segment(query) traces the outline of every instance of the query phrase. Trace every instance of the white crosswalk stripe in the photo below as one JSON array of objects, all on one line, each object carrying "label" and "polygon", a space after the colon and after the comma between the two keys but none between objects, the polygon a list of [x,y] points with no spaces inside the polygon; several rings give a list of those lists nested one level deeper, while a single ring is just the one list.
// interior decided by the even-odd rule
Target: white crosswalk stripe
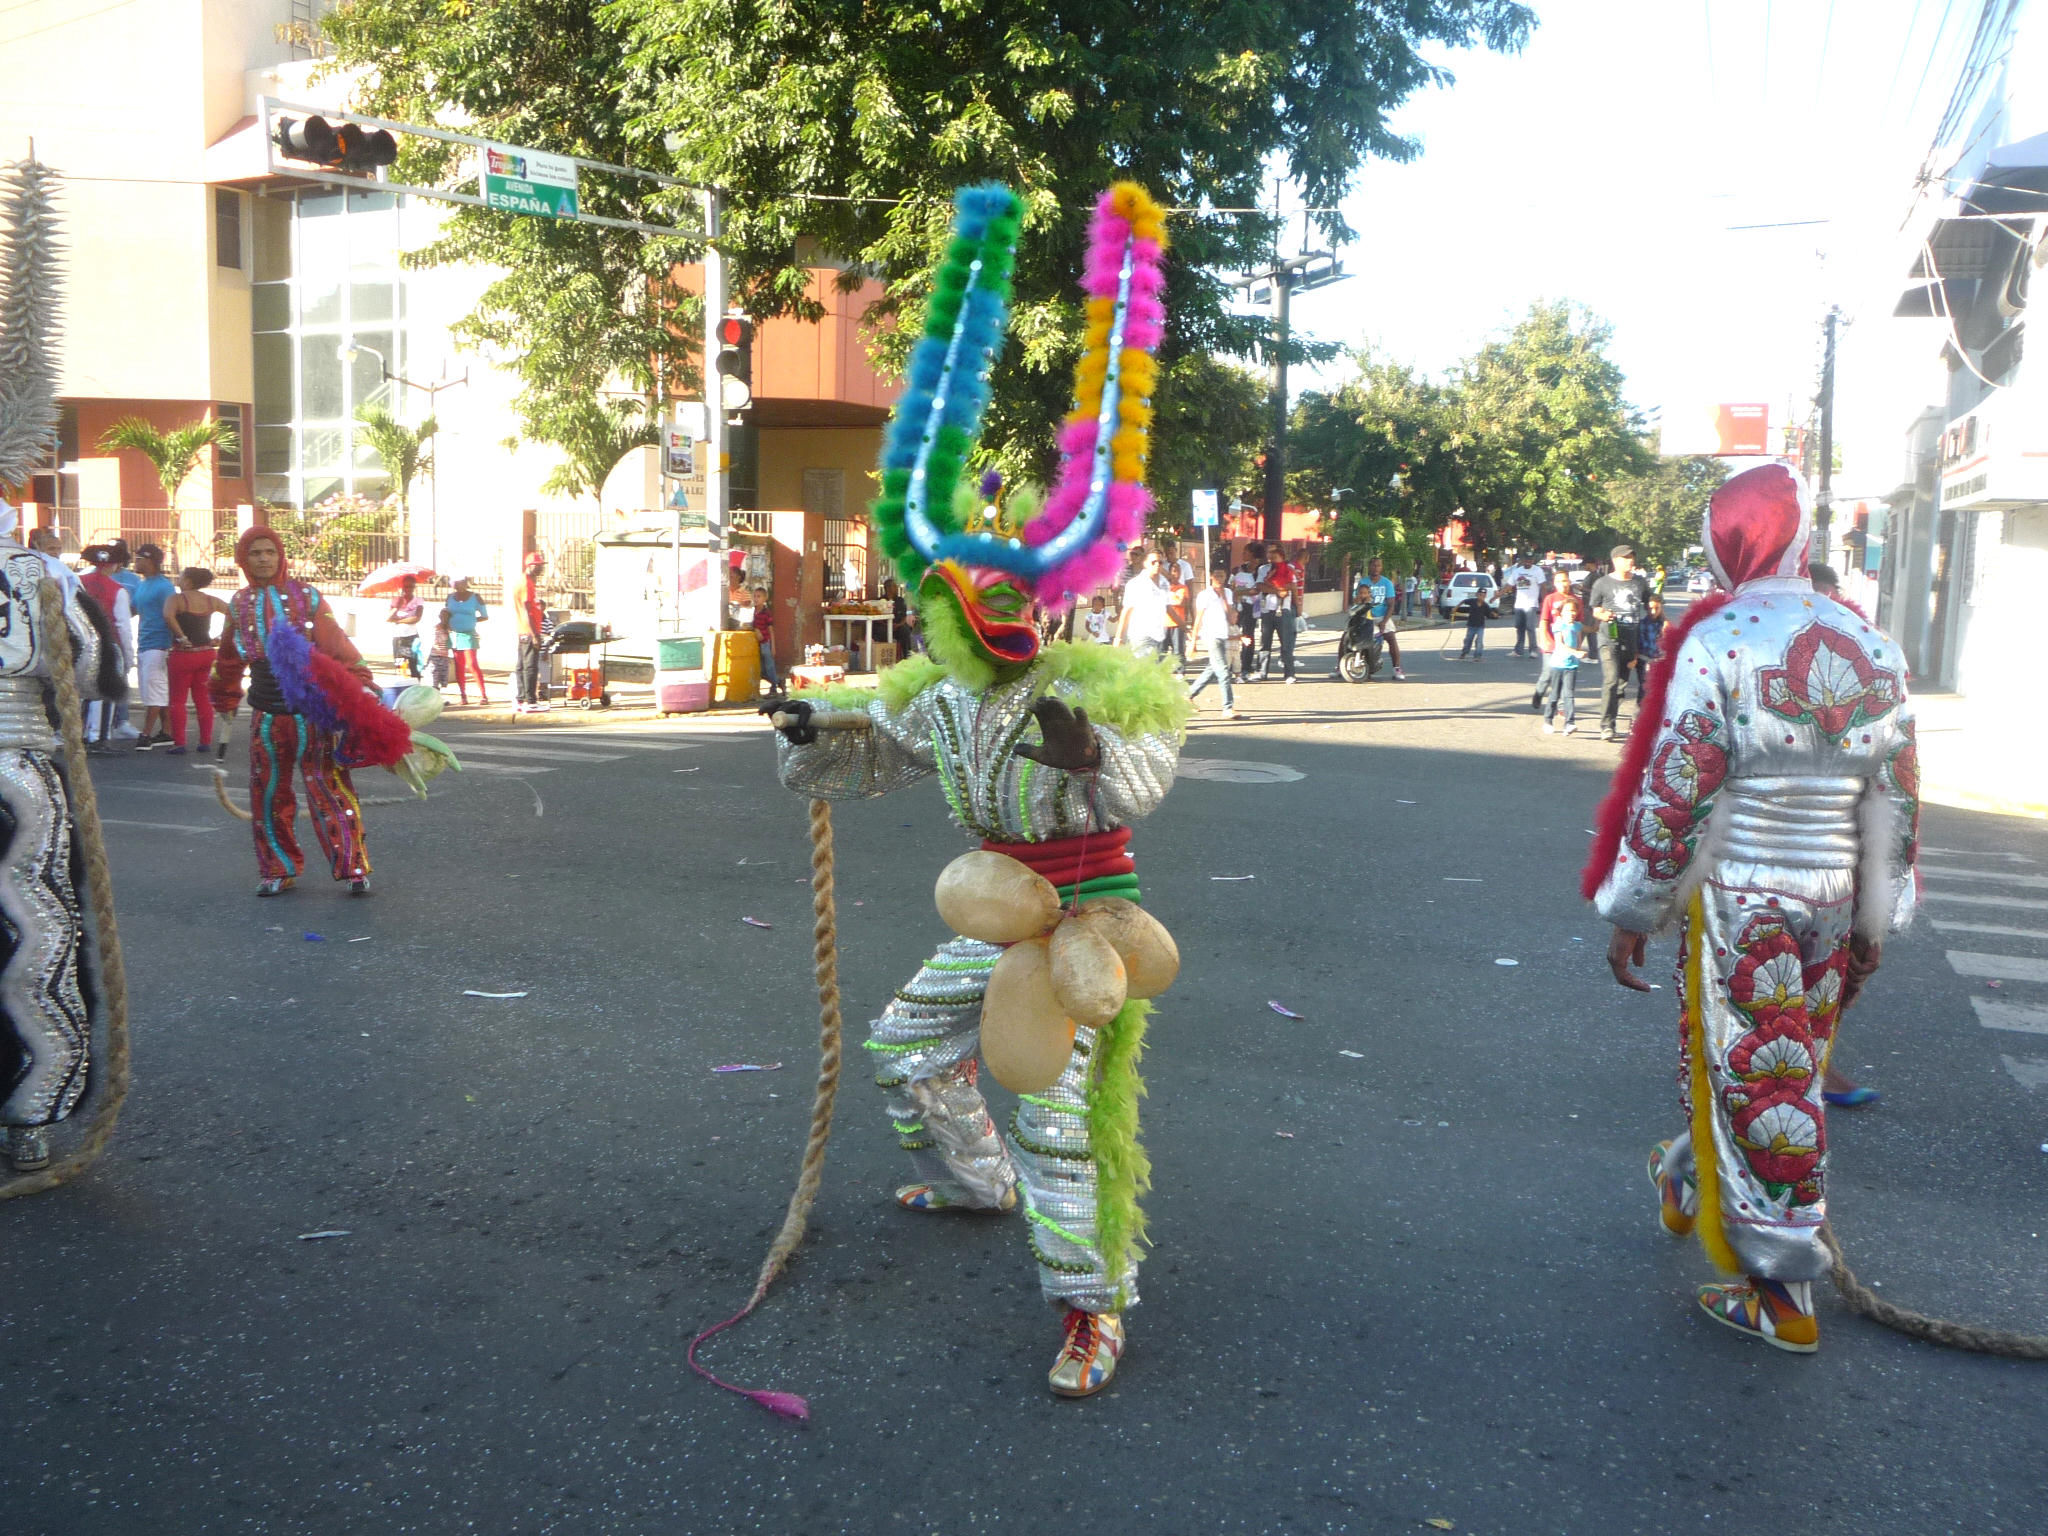
[{"label": "white crosswalk stripe", "polygon": [[462,774],[486,774],[523,775],[552,773],[558,770],[558,765],[550,764],[504,763],[472,760],[457,752]]},{"label": "white crosswalk stripe", "polygon": [[2048,960],[1980,952],[1951,950],[1947,952],[1947,959],[1957,974],[1969,977],[2032,982],[2048,982]]},{"label": "white crosswalk stripe", "polygon": [[[1922,899],[1931,909],[1926,923],[1937,933],[1979,946],[2006,941],[1998,950],[1982,947],[1947,949],[1943,955],[1954,974],[1985,985],[1969,998],[1978,1026],[2010,1036],[2048,1036],[2048,960],[2038,952],[2048,944],[2048,926],[2037,926],[2034,914],[2048,911],[2048,900],[2034,894],[2048,889],[2048,877],[2017,872],[2012,865],[2032,865],[2037,861],[2016,853],[1978,853],[1961,850],[1937,850],[1938,860],[1921,865]],[[2048,1057],[2001,1055],[1999,1060],[2016,1083],[2030,1092],[2048,1087]],[[1944,859],[1968,860],[1973,868],[1950,867]]]},{"label": "white crosswalk stripe", "polygon": [[507,745],[452,739],[447,743],[461,761],[473,756],[498,757],[526,760],[544,760],[591,764],[623,760],[625,754],[617,752],[601,752],[529,745]]}]

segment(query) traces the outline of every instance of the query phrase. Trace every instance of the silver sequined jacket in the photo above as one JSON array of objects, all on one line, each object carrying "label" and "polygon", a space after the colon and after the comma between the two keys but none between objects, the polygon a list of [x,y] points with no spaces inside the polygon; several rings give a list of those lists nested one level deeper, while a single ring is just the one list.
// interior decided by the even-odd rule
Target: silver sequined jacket
[{"label": "silver sequined jacket", "polygon": [[[45,583],[61,580],[49,568],[42,556],[0,535],[0,746],[52,751],[56,740],[43,701],[41,681],[49,676],[54,647],[43,629],[40,595]],[[74,666],[81,696],[94,697],[98,668],[98,636],[78,605],[76,581],[63,583],[64,612],[72,643]]]},{"label": "silver sequined jacket", "polygon": [[1702,878],[1746,886],[1823,871],[1854,872],[1856,931],[1874,939],[1911,921],[1915,902],[1919,772],[1903,657],[1893,640],[1848,607],[1816,594],[1804,578],[1770,578],[1744,583],[1729,603],[1694,626],[1677,655],[1653,751],[1628,813],[1617,858],[1595,899],[1600,915],[1624,929],[1648,933],[1664,928]]},{"label": "silver sequined jacket", "polygon": [[1178,753],[1178,738],[1166,733],[1125,734],[1106,724],[1093,723],[1102,754],[1100,769],[1092,775],[1074,775],[1017,755],[1018,743],[1035,744],[1041,734],[1029,706],[1045,695],[1076,705],[1080,690],[1065,678],[1048,681],[1036,670],[978,693],[945,676],[896,711],[879,698],[867,704],[872,730],[820,732],[817,742],[799,747],[777,737],[782,784],[812,797],[839,800],[879,796],[936,773],[956,822],[972,835],[1000,841],[1041,842],[1129,825],[1154,810],[1172,784]]}]

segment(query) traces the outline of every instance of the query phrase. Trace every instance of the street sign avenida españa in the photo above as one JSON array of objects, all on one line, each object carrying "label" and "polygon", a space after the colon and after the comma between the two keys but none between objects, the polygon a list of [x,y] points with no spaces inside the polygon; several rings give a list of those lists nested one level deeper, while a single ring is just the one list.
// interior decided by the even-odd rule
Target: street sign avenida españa
[{"label": "street sign avenida espa\u00f1a", "polygon": [[511,212],[558,218],[574,218],[578,212],[577,167],[571,159],[517,147],[493,145],[483,150],[482,192],[488,207]]}]

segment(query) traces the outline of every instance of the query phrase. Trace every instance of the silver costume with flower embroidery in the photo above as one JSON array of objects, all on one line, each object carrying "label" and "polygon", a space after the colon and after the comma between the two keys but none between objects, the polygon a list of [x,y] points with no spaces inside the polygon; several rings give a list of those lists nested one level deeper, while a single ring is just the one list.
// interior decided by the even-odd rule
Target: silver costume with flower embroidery
[{"label": "silver costume with flower embroidery", "polygon": [[[0,930],[0,1128],[37,1128],[61,1121],[76,1109],[87,1087],[92,1025],[80,972],[86,937],[74,872],[73,826],[68,793],[55,755],[56,741],[43,698],[50,650],[43,628],[41,590],[51,578],[42,557],[0,536],[0,823]],[[97,656],[96,635],[65,588],[65,609],[82,681],[95,675]]]},{"label": "silver costume with flower embroidery", "polygon": [[[984,990],[1000,948],[957,937],[944,944],[874,1022],[867,1044],[893,1127],[922,1179],[944,1189],[950,1201],[982,1209],[1003,1210],[1021,1188],[1044,1295],[1054,1304],[1098,1312],[1124,1311],[1138,1302],[1135,1259],[1118,1276],[1108,1274],[1096,1251],[1096,1172],[1089,1145],[1086,1097],[1094,1029],[1077,1028],[1073,1056],[1055,1086],[1020,1102],[1005,1146],[978,1087],[977,1055]],[[936,774],[958,825],[983,839],[1023,843],[1048,841],[1123,827],[1154,810],[1172,784],[1179,744],[1164,732],[1127,735],[1099,722],[1093,728],[1103,756],[1095,774],[1073,774],[1018,755],[1016,747],[1039,739],[1031,705],[1044,696],[1078,703],[1078,688],[1029,673],[978,693],[945,676],[896,710],[879,698],[868,705],[872,730],[820,732],[816,742],[798,746],[778,736],[780,774],[785,787],[837,801],[878,796]]]},{"label": "silver costume with flower embroidery", "polygon": [[[1889,638],[1845,605],[1815,594],[1805,577],[1774,576],[1745,582],[1682,640],[1647,769],[1627,813],[1618,852],[1597,896],[1599,913],[1623,929],[1650,934],[1684,918],[1680,973],[1685,1051],[1681,1079],[1691,1130],[1674,1145],[1667,1167],[1718,1200],[1719,1229],[1735,1262],[1749,1275],[1791,1282],[1819,1279],[1829,1268],[1822,1241],[1826,1152],[1822,1083],[1840,1012],[1852,932],[1874,941],[1910,921],[1914,907],[1918,770],[1903,658]],[[1712,1167],[1698,1168],[1693,1152],[1703,1133],[1712,1137]]]}]

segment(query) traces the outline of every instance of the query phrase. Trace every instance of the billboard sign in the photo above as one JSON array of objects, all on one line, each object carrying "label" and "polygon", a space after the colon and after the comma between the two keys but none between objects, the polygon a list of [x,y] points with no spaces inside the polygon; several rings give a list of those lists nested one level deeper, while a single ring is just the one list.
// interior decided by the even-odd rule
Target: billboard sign
[{"label": "billboard sign", "polygon": [[1763,456],[1769,454],[1769,406],[1760,404],[1719,404],[1714,409],[1715,455],[1720,456]]}]

